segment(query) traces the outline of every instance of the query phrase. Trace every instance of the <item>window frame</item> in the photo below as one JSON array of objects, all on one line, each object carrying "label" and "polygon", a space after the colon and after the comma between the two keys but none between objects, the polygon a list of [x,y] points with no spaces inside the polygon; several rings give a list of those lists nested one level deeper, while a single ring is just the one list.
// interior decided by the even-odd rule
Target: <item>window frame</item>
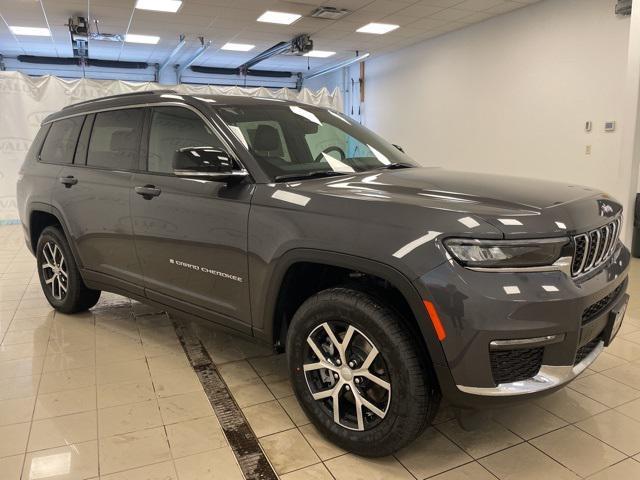
[{"label": "window frame", "polygon": [[170,103],[160,103],[147,106],[147,112],[143,132],[142,146],[140,150],[140,172],[146,175],[154,175],[178,178],[184,180],[190,180],[170,172],[153,172],[148,170],[148,159],[151,130],[151,126],[153,115],[153,111],[157,109],[177,107],[178,108],[184,108],[193,112],[212,132],[230,155],[232,155],[234,161],[240,166],[240,170],[247,171],[249,179],[253,182],[251,174],[239,159],[237,153],[220,133],[218,129],[205,115],[196,108],[186,104]]},{"label": "window frame", "polygon": [[42,153],[47,140],[50,134],[52,129],[56,123],[70,119],[72,117],[61,118],[48,123],[42,125],[43,129],[46,125],[47,130],[45,135],[39,147],[37,155],[37,162],[48,165],[70,166],[74,165],[76,154],[77,149],[80,137],[82,134],[86,120],[86,115],[82,115],[83,117],[81,126],[77,136],[76,137],[75,144],[73,148],[73,154],[71,160],[71,162],[67,163],[54,162],[46,161],[42,158]]},{"label": "window frame", "polygon": [[[147,114],[145,106],[139,106],[132,105],[128,106],[125,106],[100,110],[84,114],[87,116],[92,116],[92,123],[90,131],[88,135],[88,139],[83,167],[98,170],[116,172],[126,172],[133,173],[139,171],[141,148],[143,141],[144,128],[146,121]],[[142,126],[140,129],[140,134],[137,147],[138,160],[137,165],[138,169],[134,168],[130,169],[114,168],[98,165],[88,165],[88,159],[89,149],[94,132],[95,122],[99,114],[120,110],[135,110],[142,110]]]},{"label": "window frame", "polygon": [[[175,176],[173,177],[184,179],[173,174],[167,174],[160,172],[155,173],[146,171],[146,153],[148,149],[148,127],[150,116],[149,111],[154,108],[161,107],[176,107],[185,108],[194,112],[200,117],[221,140],[228,152],[238,164],[242,170],[248,173],[247,179],[252,183],[256,183],[252,173],[241,160],[238,151],[231,145],[233,140],[229,140],[223,136],[225,123],[215,112],[214,116],[214,120],[210,119],[198,108],[190,104],[173,101],[169,102],[145,103],[114,106],[106,108],[98,108],[62,116],[42,123],[42,125],[48,125],[49,130],[51,124],[58,121],[73,117],[82,116],[88,117],[93,115],[93,122],[96,114],[110,111],[140,108],[145,110],[146,114],[143,121],[143,127],[139,151],[139,161],[138,168],[133,170],[125,170],[128,172],[152,175]],[[64,164],[86,168],[107,171],[116,171],[112,169],[96,166],[86,165],[87,160],[85,157],[85,164]],[[93,133],[93,124],[91,124],[91,133]],[[227,134],[234,136],[233,131]],[[250,152],[246,151],[247,155],[251,156]],[[256,168],[260,169],[259,164]]]},{"label": "window frame", "polygon": [[[48,124],[43,124],[41,125],[41,129],[46,129],[46,131],[42,134],[44,135],[40,142],[40,143],[37,147],[36,158],[39,163],[48,164],[50,163],[48,163],[43,161],[41,157],[41,154],[43,147],[52,125],[52,123],[46,123]],[[36,138],[34,138],[34,142],[37,137],[38,134],[36,134]]]},{"label": "window frame", "polygon": [[[94,114],[86,114],[84,120],[83,125],[79,135],[74,154],[73,166],[87,166],[88,150],[89,144],[91,139],[91,135],[93,130],[93,125],[96,115]],[[79,149],[81,140],[86,141],[86,145],[83,153],[82,158],[79,158]]]}]

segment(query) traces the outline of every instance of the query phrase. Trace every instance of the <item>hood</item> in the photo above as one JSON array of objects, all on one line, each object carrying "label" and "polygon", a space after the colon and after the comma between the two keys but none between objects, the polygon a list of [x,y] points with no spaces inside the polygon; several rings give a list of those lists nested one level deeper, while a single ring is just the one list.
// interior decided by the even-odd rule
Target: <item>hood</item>
[{"label": "hood", "polygon": [[401,204],[408,206],[454,212],[467,215],[467,224],[483,221],[498,229],[508,238],[572,234],[592,229],[608,222],[622,210],[621,205],[608,195],[596,189],[577,185],[514,177],[453,171],[436,168],[407,168],[304,181],[293,185],[294,191],[313,195],[334,196],[356,200]]}]

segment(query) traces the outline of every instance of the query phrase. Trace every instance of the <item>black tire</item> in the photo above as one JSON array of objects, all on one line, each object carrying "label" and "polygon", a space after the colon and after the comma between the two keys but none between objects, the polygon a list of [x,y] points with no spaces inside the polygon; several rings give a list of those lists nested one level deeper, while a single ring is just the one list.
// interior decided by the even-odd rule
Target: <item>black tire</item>
[{"label": "black tire", "polygon": [[[36,249],[36,254],[38,273],[42,289],[49,303],[58,311],[69,314],[85,311],[94,306],[99,300],[101,291],[88,288],[83,281],[71,250],[63,232],[58,227],[50,226],[44,229],[39,238]],[[57,274],[53,272],[58,272],[58,279],[52,281],[52,277]],[[48,267],[43,266],[52,264],[54,268]]]},{"label": "black tire", "polygon": [[[399,314],[364,291],[340,287],[325,290],[306,300],[293,317],[287,335],[287,348],[290,376],[296,395],[303,409],[319,430],[336,445],[359,455],[373,457],[388,455],[409,444],[430,424],[437,411],[440,400],[440,391],[432,369],[420,354],[415,340]],[[319,343],[326,330],[319,330],[326,321],[337,329],[342,325],[351,325],[355,330],[351,338],[363,336],[364,340],[352,340],[351,343],[372,344],[379,352],[374,362],[369,368],[361,359],[355,358],[355,369],[345,374],[326,369],[314,370],[309,377],[303,366],[317,364],[318,356],[307,342]],[[383,417],[376,416],[372,410],[363,410],[370,423],[360,424],[354,412],[350,425],[348,416],[337,424],[332,416],[334,400],[327,399],[317,400],[313,398],[311,390],[324,395],[324,388],[315,388],[323,382],[330,382],[327,390],[338,391],[345,397],[337,402],[346,415],[352,410],[356,413],[354,388],[361,402],[372,383],[362,377],[358,379],[354,376],[349,389],[346,382],[341,387],[338,382],[346,381],[361,368],[389,381],[388,397],[384,396],[385,390],[375,386],[378,394],[370,398],[382,399],[382,403],[373,406],[387,409]],[[328,333],[319,353],[325,356],[325,362],[341,364],[338,360],[339,355],[327,353],[332,349]],[[344,356],[354,358],[360,350],[354,346]],[[336,339],[343,344],[346,333],[334,332]],[[349,394],[353,403],[349,405]],[[329,379],[332,374],[336,380]]]}]

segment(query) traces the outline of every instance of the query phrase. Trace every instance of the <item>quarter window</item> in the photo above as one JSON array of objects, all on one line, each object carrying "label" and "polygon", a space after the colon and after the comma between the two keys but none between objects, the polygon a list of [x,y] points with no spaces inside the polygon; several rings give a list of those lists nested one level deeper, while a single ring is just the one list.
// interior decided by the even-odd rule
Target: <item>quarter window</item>
[{"label": "quarter window", "polygon": [[114,170],[137,170],[139,165],[139,147],[144,113],[144,109],[126,109],[98,113],[95,118],[88,150],[87,161],[88,166],[102,167]]},{"label": "quarter window", "polygon": [[40,154],[40,160],[46,163],[63,164],[70,164],[73,162],[74,154],[79,134],[84,120],[84,116],[78,116],[54,122],[49,131]]},{"label": "quarter window", "polygon": [[173,173],[173,157],[182,149],[188,147],[207,147],[225,149],[224,145],[218,137],[198,115],[190,110],[180,107],[158,107],[153,110],[152,114],[149,138],[148,161],[148,171],[162,173]]}]

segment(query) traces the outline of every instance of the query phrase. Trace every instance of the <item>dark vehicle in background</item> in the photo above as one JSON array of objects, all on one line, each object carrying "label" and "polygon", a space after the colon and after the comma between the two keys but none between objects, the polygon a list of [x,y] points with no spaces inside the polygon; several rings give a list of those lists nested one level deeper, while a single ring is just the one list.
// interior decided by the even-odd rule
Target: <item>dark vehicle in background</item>
[{"label": "dark vehicle in background", "polygon": [[70,106],[46,118],[25,160],[18,185],[19,208],[27,244],[36,256],[42,288],[49,302],[61,312],[72,313],[93,307],[104,289],[161,306],[171,313],[212,321],[287,351],[292,384],[302,407],[322,433],[338,445],[362,455],[383,456],[407,444],[430,424],[443,397],[459,408],[490,407],[556,391],[580,374],[614,338],[624,315],[630,254],[618,239],[622,224],[621,205],[604,193],[586,187],[421,167],[398,149],[338,112],[291,102],[240,97],[180,95],[168,90],[109,97]]}]

